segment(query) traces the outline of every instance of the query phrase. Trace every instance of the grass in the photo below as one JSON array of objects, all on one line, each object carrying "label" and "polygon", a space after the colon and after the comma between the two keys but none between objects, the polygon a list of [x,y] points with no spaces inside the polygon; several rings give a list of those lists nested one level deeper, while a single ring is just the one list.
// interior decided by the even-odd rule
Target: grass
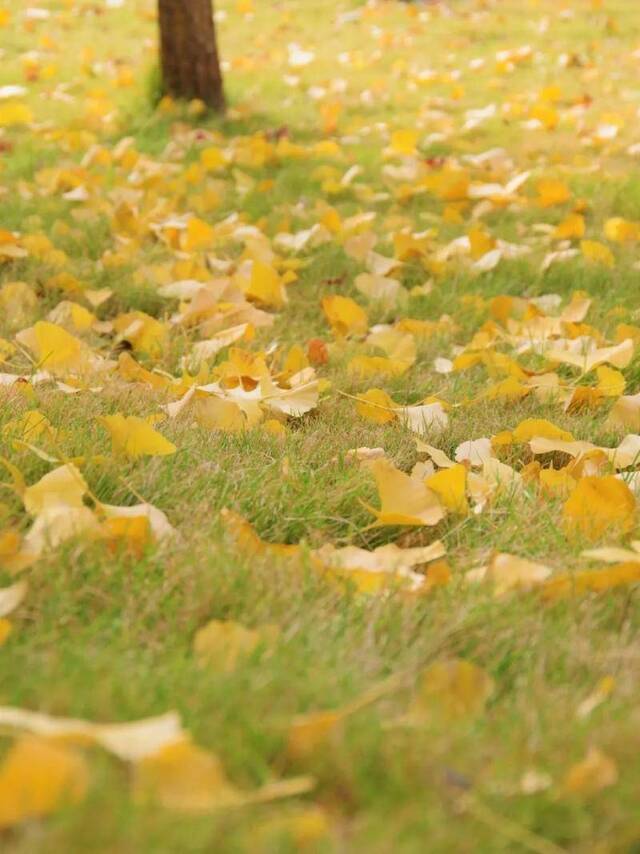
[{"label": "grass", "polygon": [[[617,324],[637,322],[637,246],[612,245],[616,267],[590,266],[581,256],[540,272],[547,247],[534,227],[562,221],[577,198],[587,200],[587,238],[599,240],[608,217],[640,218],[640,185],[628,147],[637,139],[639,22],[634,0],[573,1],[562,9],[552,0],[422,4],[287,0],[242,14],[243,3],[216,0],[231,110],[225,120],[200,114],[191,106],[149,105],[156,89],[154,2],[129,0],[119,9],[68,0],[41,0],[50,18],[30,21],[18,0],[2,0],[12,18],[1,32],[0,86],[24,81],[35,124],[0,130],[0,228],[48,237],[57,250],[0,265],[0,284],[25,280],[39,297],[30,315],[17,321],[11,306],[0,315],[0,336],[9,339],[69,297],[49,282],[62,271],[114,295],[95,312],[103,322],[136,309],[166,321],[178,305],[158,295],[159,284],[200,275],[202,256],[186,259],[144,236],[122,241],[114,234],[113,211],[135,181],[135,161],[79,166],[93,145],[109,152],[127,135],[150,173],[137,200],[140,221],[194,210],[212,225],[237,212],[269,236],[312,226],[329,202],[344,218],[372,209],[381,252],[392,255],[392,231],[438,227],[437,247],[467,232],[471,207],[458,225],[443,220],[444,201],[427,192],[399,199],[384,170],[390,131],[419,127],[425,157],[460,158],[501,145],[518,171],[557,175],[570,185],[572,202],[545,210],[531,203],[494,210],[483,220],[493,235],[533,246],[532,254],[479,276],[451,263],[428,295],[409,297],[401,315],[431,320],[450,315],[453,327],[419,343],[417,363],[402,377],[360,379],[345,367],[360,345],[336,346],[319,374],[332,383],[315,412],[288,423],[284,439],[258,428],[234,435],[167,421],[159,428],[179,449],[174,456],[127,461],[114,458],[98,416],[118,412],[148,416],[167,400],[164,394],[115,383],[96,393],[65,395],[44,386],[2,398],[0,426],[37,407],[60,432],[65,455],[89,457],[82,473],[101,502],[126,505],[140,495],[164,511],[181,534],[178,543],[137,554],[71,539],[28,569],[29,593],[0,652],[1,704],[102,721],[126,721],[177,709],[197,744],[216,752],[234,783],[250,790],[277,776],[312,773],[318,785],[308,797],[194,817],[131,800],[127,768],[92,750],[90,791],[84,803],[0,832],[0,847],[6,852],[122,852],[455,851],[632,852],[640,845],[637,762],[640,615],[633,587],[543,606],[536,596],[493,597],[489,588],[465,584],[464,575],[498,549],[543,562],[557,570],[582,568],[584,543],[567,538],[558,522],[563,502],[527,488],[522,499],[502,498],[480,515],[446,519],[433,530],[373,529],[362,502],[377,503],[372,476],[343,459],[351,447],[380,447],[405,472],[418,460],[413,434],[398,426],[365,422],[339,390],[353,395],[379,385],[404,404],[435,395],[455,404],[476,397],[491,381],[484,366],[445,376],[432,371],[433,360],[465,345],[488,318],[487,301],[502,293],[528,297],[585,290],[595,299],[587,321],[611,341]],[[391,541],[409,546],[443,538],[453,572],[451,583],[425,597],[367,596],[323,582],[305,554],[295,563],[239,551],[219,515],[224,506],[243,514],[266,541],[318,548],[327,542],[371,548]],[[285,309],[252,347],[289,346],[331,336],[318,302],[335,291],[365,303],[352,281],[364,268],[335,240],[308,252]],[[489,672],[497,687],[484,713],[470,719],[408,728],[390,724],[405,713],[422,669],[436,660],[457,655]],[[546,418],[582,439],[612,445],[621,437],[604,426],[606,409],[566,414],[559,403],[482,403],[452,410],[450,428],[436,443],[449,455],[466,439],[493,435],[531,417]],[[196,631],[211,619],[235,620],[250,628],[276,622],[281,632],[270,656],[256,652],[229,674],[200,667],[191,649]],[[340,708],[393,675],[398,688],[359,711],[308,761],[296,764],[286,754],[287,730],[295,714]],[[619,781],[593,795],[563,792],[565,774],[594,745],[616,761]],[[550,131],[522,127],[537,91],[557,82],[563,111],[588,95],[592,105]],[[189,179],[189,167],[199,161],[203,132],[237,152],[233,170]],[[260,134],[285,128],[299,152],[258,163],[245,153]],[[157,359],[135,354],[143,364],[175,374],[194,337],[176,329]],[[32,484],[52,467],[31,452],[17,450],[5,434],[0,449]],[[3,488],[0,526],[25,531],[29,524],[18,498]],[[616,678],[612,696],[585,719],[576,708],[607,675]],[[357,164],[364,170],[352,188],[330,196],[323,182]],[[471,132],[461,132],[465,111],[495,103],[497,116]],[[495,54],[531,44],[534,59],[504,71]],[[67,201],[61,195],[75,174],[93,190],[88,204]],[[311,66],[288,67],[288,45],[294,42],[317,53]],[[342,102],[336,133],[323,131],[320,102]],[[621,121],[619,138],[599,145],[589,136],[598,123]],[[551,786],[525,795],[520,781],[530,771],[550,776]],[[401,272],[408,288],[430,277],[417,260]],[[638,392],[638,358],[625,371],[628,394]],[[397,310],[370,308],[371,323],[396,319]],[[220,242],[214,253],[238,259],[242,246]],[[504,458],[518,469],[530,459],[518,448]],[[106,355],[112,345],[108,335],[88,338]],[[328,90],[319,102],[307,94],[310,85]],[[45,190],[66,169],[62,191]],[[300,832],[316,816],[322,832]],[[490,169],[473,177],[494,181]]]}]

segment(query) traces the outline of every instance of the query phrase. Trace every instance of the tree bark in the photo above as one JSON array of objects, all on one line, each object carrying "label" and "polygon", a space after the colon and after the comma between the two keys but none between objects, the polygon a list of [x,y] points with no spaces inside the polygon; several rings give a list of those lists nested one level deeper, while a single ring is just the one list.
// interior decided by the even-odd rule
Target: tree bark
[{"label": "tree bark", "polygon": [[217,111],[224,111],[225,102],[212,8],[212,0],[159,0],[160,49],[163,86],[164,92],[172,97],[186,99],[198,98]]}]

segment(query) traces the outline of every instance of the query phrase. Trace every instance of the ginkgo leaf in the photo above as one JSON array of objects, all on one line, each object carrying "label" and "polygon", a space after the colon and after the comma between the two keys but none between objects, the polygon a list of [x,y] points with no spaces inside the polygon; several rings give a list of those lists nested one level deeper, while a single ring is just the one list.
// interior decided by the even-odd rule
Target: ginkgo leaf
[{"label": "ginkgo leaf", "polygon": [[607,428],[622,429],[631,429],[636,432],[640,432],[640,393],[633,395],[623,395],[615,402],[609,414],[606,424]]},{"label": "ginkgo leaf", "polygon": [[426,486],[438,495],[442,503],[449,511],[465,515],[470,511],[466,495],[466,468],[460,463],[433,474],[425,480]]},{"label": "ginkgo leaf", "polygon": [[47,321],[38,321],[33,328],[33,348],[40,367],[49,370],[54,370],[64,368],[80,368],[85,350],[82,341],[69,333],[62,327]]},{"label": "ginkgo leaf", "polygon": [[446,550],[442,541],[436,541],[428,546],[402,549],[394,544],[388,544],[371,551],[351,546],[337,549],[329,543],[311,554],[320,565],[338,576],[354,582],[361,592],[378,592],[394,585],[416,591],[427,586],[427,577],[413,571],[413,567],[437,560],[444,556]]},{"label": "ginkgo leaf", "polygon": [[396,153],[407,156],[415,153],[416,146],[418,139],[418,132],[413,129],[403,129],[394,131],[391,136],[390,145],[391,149]]},{"label": "ginkgo leaf", "polygon": [[256,300],[263,305],[268,307],[281,308],[288,302],[286,290],[282,279],[274,268],[256,259],[252,266],[250,283],[246,293],[248,297]]},{"label": "ginkgo leaf", "polygon": [[93,511],[84,506],[67,506],[62,504],[44,508],[36,517],[33,524],[25,536],[23,542],[24,551],[28,554],[39,556],[47,550],[56,548],[64,542],[72,538],[94,539],[99,537],[101,532],[100,525]]},{"label": "ginkgo leaf", "polygon": [[100,724],[82,720],[54,717],[41,713],[13,707],[0,707],[0,728],[20,733],[29,733],[51,740],[70,742],[79,744],[96,743],[119,758],[126,761],[136,761],[157,751],[183,737],[184,733],[178,715],[172,712],[153,718],[125,723],[109,724]]},{"label": "ginkgo leaf", "polygon": [[337,295],[333,295],[322,298],[322,309],[336,337],[343,337],[352,335],[359,336],[366,334],[368,327],[368,320],[366,312],[353,299]]},{"label": "ginkgo leaf", "polygon": [[566,363],[579,368],[582,372],[587,373],[600,365],[608,363],[617,368],[626,368],[632,360],[634,352],[634,345],[632,339],[626,339],[612,347],[594,348],[584,351],[577,350],[566,347],[551,347],[545,351],[546,357],[552,361]]},{"label": "ginkgo leaf", "polygon": [[396,405],[390,396],[382,389],[373,388],[359,395],[356,410],[361,417],[379,424],[384,424],[394,421],[397,416],[395,411]]},{"label": "ginkgo leaf", "polygon": [[484,709],[494,690],[494,681],[484,670],[469,661],[461,659],[450,659],[436,662],[425,669],[421,675],[416,694],[409,708],[408,717],[411,722],[426,722],[434,719],[450,722],[480,714]]},{"label": "ginkgo leaf", "polygon": [[398,419],[412,431],[421,435],[440,434],[448,427],[449,419],[442,403],[438,401],[404,407],[397,407],[396,412]]},{"label": "ginkgo leaf", "polygon": [[588,796],[598,793],[603,789],[613,785],[618,781],[618,771],[615,761],[597,748],[591,747],[587,753],[584,759],[572,766],[567,772],[563,784],[564,792],[569,795],[580,796]]},{"label": "ginkgo leaf", "polygon": [[26,581],[21,581],[7,587],[0,588],[0,618],[4,618],[17,608],[24,598],[28,588]]},{"label": "ginkgo leaf", "polygon": [[295,761],[302,761],[307,759],[326,744],[331,738],[338,738],[346,716],[342,710],[337,711],[317,712],[299,716],[292,721],[288,730],[286,750],[288,756]]},{"label": "ginkgo leaf", "polygon": [[273,645],[279,634],[278,626],[273,625],[263,626],[257,629],[249,629],[234,621],[213,620],[197,631],[194,640],[194,651],[199,661],[209,667],[222,672],[232,672],[242,660],[248,658],[261,646]]},{"label": "ginkgo leaf", "polygon": [[605,397],[619,397],[624,393],[626,382],[623,374],[616,370],[605,365],[601,365],[596,370],[598,381],[598,389]]},{"label": "ginkgo leaf", "polygon": [[564,441],[573,441],[573,437],[571,433],[560,428],[545,419],[525,419],[512,431],[513,442],[527,442],[535,438],[557,439]]},{"label": "ginkgo leaf", "polygon": [[634,241],[640,239],[640,223],[630,221],[620,217],[611,217],[604,224],[604,233],[607,239],[615,242],[622,243],[629,241]]},{"label": "ginkgo leaf", "polygon": [[88,770],[82,756],[70,748],[33,736],[25,736],[14,743],[0,767],[0,828],[8,828],[26,820],[46,816],[67,805],[80,802],[85,795],[88,785]]},{"label": "ginkgo leaf", "polygon": [[486,580],[493,584],[496,597],[515,590],[529,590],[539,585],[552,575],[552,570],[546,565],[534,562],[515,555],[504,553],[497,553],[491,559],[485,575]]},{"label": "ginkgo leaf", "polygon": [[609,248],[605,245],[597,241],[589,240],[582,240],[580,246],[583,256],[590,262],[611,268],[615,267],[615,257]]},{"label": "ginkgo leaf", "polygon": [[[124,507],[99,503],[99,511],[105,516],[107,521],[116,522],[129,522],[137,520],[145,520],[145,531],[148,530],[153,538],[159,542],[169,540],[175,537],[177,533],[169,521],[165,513],[156,507],[148,503],[133,505]],[[117,530],[111,527],[111,531]]]},{"label": "ginkgo leaf", "polygon": [[16,101],[0,104],[0,127],[7,127],[32,123],[34,119],[31,109],[25,104]]},{"label": "ginkgo leaf", "polygon": [[445,512],[436,494],[423,483],[398,470],[392,463],[384,458],[371,463],[370,469],[375,478],[382,506],[379,511],[366,505],[368,510],[377,517],[373,527],[389,525],[407,525],[412,526],[435,525],[444,518]]},{"label": "ginkgo leaf", "polygon": [[82,475],[74,464],[66,464],[55,469],[45,475],[36,483],[26,488],[22,496],[25,508],[31,515],[37,515],[45,511],[60,507],[67,508],[84,508],[83,499],[88,490],[88,486]]},{"label": "ginkgo leaf", "polygon": [[126,416],[119,414],[103,416],[99,419],[109,432],[111,436],[114,452],[133,458],[144,456],[164,456],[176,453],[177,447],[154,429],[148,421],[137,416]]},{"label": "ginkgo leaf", "polygon": [[371,300],[382,303],[388,306],[395,305],[402,290],[402,286],[397,280],[388,278],[383,276],[378,276],[368,273],[363,273],[356,277],[354,284],[358,291]]},{"label": "ginkgo leaf", "polygon": [[586,477],[580,478],[574,490],[567,500],[563,508],[563,524],[568,533],[574,536],[582,536],[589,540],[596,540],[612,529],[625,532],[631,529],[634,523],[636,504],[633,494],[627,485],[612,475],[603,477]]},{"label": "ginkgo leaf", "polygon": [[196,422],[203,428],[219,430],[224,432],[235,433],[243,431],[249,426],[247,417],[244,410],[235,401],[214,395],[210,395],[205,398],[198,399],[195,404],[194,411]]},{"label": "ginkgo leaf", "polygon": [[184,738],[164,747],[155,754],[143,758],[135,767],[133,784],[134,796],[140,801],[155,801],[167,808],[190,813],[204,813],[305,794],[314,787],[313,778],[303,777],[274,781],[252,792],[244,792],[229,781],[218,757],[192,743],[190,739]]},{"label": "ginkgo leaf", "polygon": [[455,458],[456,462],[461,463],[467,462],[473,467],[482,467],[487,460],[494,456],[491,440],[483,437],[479,439],[466,441],[457,446],[455,453]]},{"label": "ginkgo leaf", "polygon": [[551,602],[573,596],[579,596],[588,593],[598,593],[607,592],[618,587],[623,587],[634,584],[640,581],[640,565],[636,560],[632,562],[620,563],[610,567],[593,570],[584,570],[572,573],[561,573],[546,581],[541,588],[541,594],[544,599]]}]

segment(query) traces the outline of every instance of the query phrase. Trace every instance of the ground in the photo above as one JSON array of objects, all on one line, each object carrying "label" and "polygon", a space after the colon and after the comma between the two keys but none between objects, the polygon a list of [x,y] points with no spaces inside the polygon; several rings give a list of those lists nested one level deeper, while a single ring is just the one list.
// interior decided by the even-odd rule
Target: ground
[{"label": "ground", "polygon": [[[189,737],[163,748],[164,772],[155,755],[117,757],[92,735],[49,740],[0,710],[6,764],[0,768],[0,837],[6,852],[397,851],[634,851],[640,843],[638,814],[639,678],[635,474],[640,428],[638,311],[640,27],[635,0],[451,0],[447,3],[215,0],[230,111],[224,119],[160,98],[154,2],[42,0],[37,8],[0,0],[0,312],[2,474],[0,564],[18,607],[3,607],[0,671],[4,706],[103,723],[134,721],[176,710]],[[370,573],[360,552],[393,543],[401,569]],[[385,489],[395,515],[373,527]],[[293,777],[293,796],[260,788]],[[56,470],[64,485],[28,489]],[[409,550],[437,544],[410,568]],[[105,507],[139,506],[130,521]],[[204,359],[193,355],[195,343],[214,339]],[[381,448],[362,462],[349,451]]]}]

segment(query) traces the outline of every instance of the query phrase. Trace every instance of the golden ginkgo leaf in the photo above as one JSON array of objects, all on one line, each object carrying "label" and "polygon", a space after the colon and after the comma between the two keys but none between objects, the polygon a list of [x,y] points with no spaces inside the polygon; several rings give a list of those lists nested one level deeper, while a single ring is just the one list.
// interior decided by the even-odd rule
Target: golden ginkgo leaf
[{"label": "golden ginkgo leaf", "polygon": [[426,479],[425,483],[428,488],[437,494],[443,504],[449,511],[465,515],[470,511],[466,495],[466,485],[467,471],[464,465],[458,464],[437,472]]},{"label": "golden ginkgo leaf", "polygon": [[144,456],[161,456],[170,455],[176,452],[177,447],[154,429],[148,421],[137,416],[125,416],[119,413],[113,415],[103,416],[99,419],[110,433],[114,452],[133,458]]},{"label": "golden ginkgo leaf", "polygon": [[494,690],[494,681],[484,670],[471,662],[463,659],[450,659],[436,662],[425,669],[420,678],[416,694],[410,706],[408,716],[411,721],[419,722],[433,720],[452,721],[481,714]]},{"label": "golden ginkgo leaf", "polygon": [[367,333],[368,327],[368,318],[366,312],[353,299],[339,295],[333,295],[322,298],[322,309],[336,337],[345,337],[351,335],[361,336]]},{"label": "golden ginkgo leaf", "polygon": [[266,307],[281,308],[288,302],[286,290],[282,279],[276,270],[271,266],[258,260],[254,260],[252,266],[250,283],[246,293],[247,297],[251,298]]},{"label": "golden ginkgo leaf", "polygon": [[76,466],[72,464],[66,464],[55,469],[45,475],[36,483],[26,488],[23,494],[23,500],[26,511],[33,515],[37,515],[54,507],[83,508],[83,498],[88,490],[88,486],[82,475]]},{"label": "golden ginkgo leaf", "polygon": [[578,796],[589,796],[597,793],[603,789],[614,785],[618,779],[618,770],[615,761],[599,749],[592,746],[587,753],[584,759],[574,765],[568,770],[563,783],[564,794]]},{"label": "golden ginkgo leaf", "polygon": [[612,529],[622,532],[630,531],[634,523],[636,507],[635,497],[627,485],[620,479],[611,475],[602,477],[583,477],[579,479],[573,491],[563,507],[563,524],[566,531],[573,536],[581,536],[588,540],[596,540]]},{"label": "golden ginkgo leaf", "polygon": [[413,478],[397,469],[392,463],[385,459],[379,459],[372,462],[369,467],[375,478],[382,507],[378,510],[366,505],[368,510],[376,516],[374,527],[390,525],[425,526],[434,526],[445,517],[445,511],[436,494],[421,481]]},{"label": "golden ginkgo leaf", "polygon": [[497,553],[492,557],[486,572],[486,579],[494,585],[495,594],[499,596],[514,590],[528,590],[541,584],[553,573],[548,566],[525,559],[512,554],[504,553]]},{"label": "golden ginkgo leaf", "polygon": [[194,744],[189,738],[182,738],[164,747],[155,754],[144,757],[134,768],[133,787],[134,795],[138,801],[154,801],[167,808],[189,813],[204,813],[305,794],[314,787],[313,778],[302,777],[273,781],[254,791],[243,791],[230,782],[218,757]]},{"label": "golden ginkgo leaf", "polygon": [[84,759],[74,750],[61,744],[33,736],[24,736],[16,741],[7,754],[0,769],[0,828],[7,828],[26,820],[46,816],[67,805],[81,801],[86,793],[88,782],[88,772]]},{"label": "golden ginkgo leaf", "polygon": [[590,593],[599,593],[606,592],[619,587],[624,587],[640,582],[640,562],[632,561],[592,570],[583,570],[571,573],[567,572],[558,574],[543,583],[540,591],[543,599],[549,602]]},{"label": "golden ginkgo leaf", "polygon": [[235,621],[212,620],[196,632],[193,644],[194,652],[199,661],[209,667],[222,672],[230,672],[236,669],[242,660],[251,656],[259,647],[273,645],[279,634],[277,625],[265,625],[255,629],[250,629]]}]

